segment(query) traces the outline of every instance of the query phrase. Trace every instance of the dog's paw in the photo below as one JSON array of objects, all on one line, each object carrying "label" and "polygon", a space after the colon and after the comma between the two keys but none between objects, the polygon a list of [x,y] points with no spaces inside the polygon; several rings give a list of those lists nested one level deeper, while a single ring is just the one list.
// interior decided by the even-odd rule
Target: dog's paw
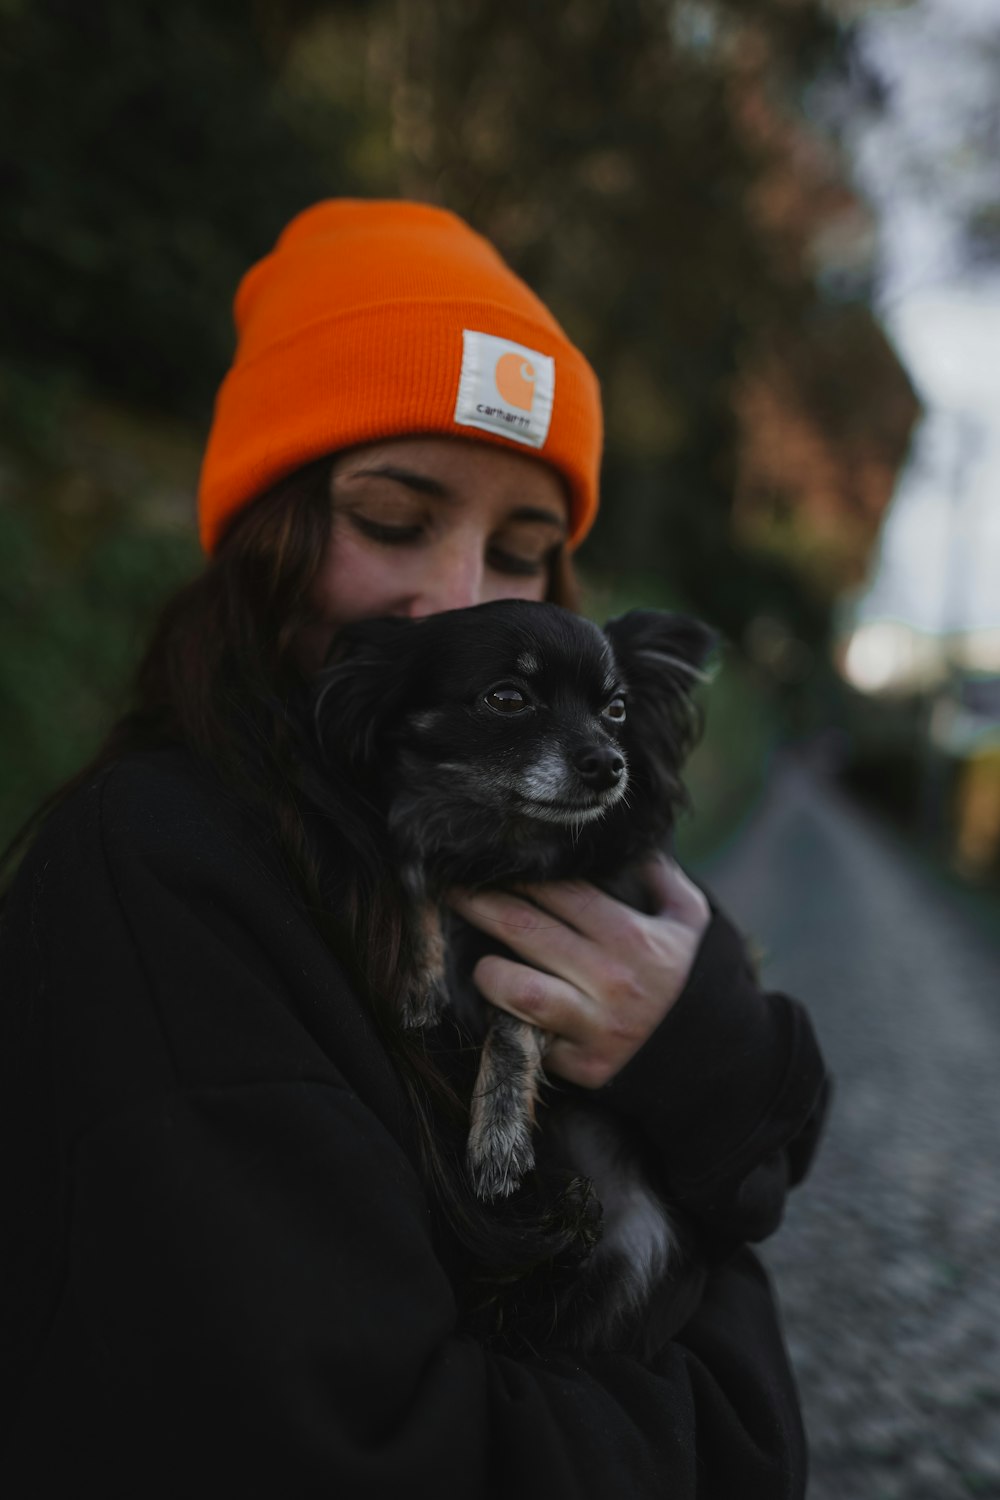
[{"label": "dog's paw", "polygon": [[479,1128],[474,1124],[468,1140],[466,1156],[468,1173],[478,1198],[487,1199],[505,1197],[516,1191],[524,1177],[536,1165],[529,1122],[518,1118],[501,1125],[495,1122],[490,1128]]},{"label": "dog's paw", "polygon": [[419,974],[404,989],[401,1004],[402,1021],[405,1028],[416,1029],[434,1026],[440,1021],[447,1003],[447,994],[444,984],[435,976]]}]

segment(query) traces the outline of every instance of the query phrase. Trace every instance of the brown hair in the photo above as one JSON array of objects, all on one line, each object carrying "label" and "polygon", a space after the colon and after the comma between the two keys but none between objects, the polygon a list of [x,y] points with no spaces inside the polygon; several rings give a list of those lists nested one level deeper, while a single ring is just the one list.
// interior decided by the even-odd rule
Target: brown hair
[{"label": "brown hair", "polygon": [[[465,1139],[469,1102],[458,1094],[430,1056],[421,1033],[403,1029],[395,1000],[404,935],[401,906],[392,900],[392,884],[372,868],[370,850],[352,846],[350,830],[337,830],[354,858],[355,873],[333,901],[321,853],[308,833],[296,780],[296,730],[287,706],[303,685],[295,647],[300,633],[313,619],[309,600],[329,542],[332,513],[329,496],[330,456],[298,470],[238,514],[205,569],[171,598],[163,609],[132,684],[131,704],[88,765],[44,802],[6,852],[8,859],[22,847],[43,818],[70,793],[127,753],[171,744],[184,745],[210,766],[270,829],[296,897],[367,1002],[414,1109],[425,1181],[430,1197],[462,1245],[468,1262],[468,1288],[463,1310],[470,1331],[509,1341],[514,1307],[530,1306],[537,1331],[539,1307],[547,1319],[556,1275],[575,1266],[596,1238],[595,1207],[588,1184],[568,1177],[527,1187],[513,1200],[494,1207],[476,1199],[465,1177],[463,1160],[446,1142]],[[578,610],[579,589],[569,557],[561,548],[552,565],[547,599]]]}]

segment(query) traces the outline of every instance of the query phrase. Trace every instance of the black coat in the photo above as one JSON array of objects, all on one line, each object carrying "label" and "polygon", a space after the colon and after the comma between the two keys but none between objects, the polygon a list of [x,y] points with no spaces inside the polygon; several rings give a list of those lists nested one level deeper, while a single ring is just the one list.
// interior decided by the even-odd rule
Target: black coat
[{"label": "black coat", "polygon": [[773,1500],[804,1494],[805,1450],[798,1405],[768,1278],[746,1245],[777,1227],[787,1187],[804,1175],[819,1129],[828,1086],[809,1020],[795,1001],[758,991],[734,928],[716,911],[681,1000],[603,1094],[645,1134],[676,1200],[702,1229],[714,1261],[699,1309],[648,1365],[622,1354],[578,1358],[550,1349],[522,1359],[494,1353],[457,1328],[456,1300],[417,1167],[416,1136],[406,1096],[366,1012],[294,897],[256,821],[184,752],[167,750],[128,758],[71,797],[50,818],[19,873],[0,928],[0,1043],[3,1049],[1,1367],[4,1377],[0,1491],[10,1500],[94,1490],[104,1497],[500,1497]]}]

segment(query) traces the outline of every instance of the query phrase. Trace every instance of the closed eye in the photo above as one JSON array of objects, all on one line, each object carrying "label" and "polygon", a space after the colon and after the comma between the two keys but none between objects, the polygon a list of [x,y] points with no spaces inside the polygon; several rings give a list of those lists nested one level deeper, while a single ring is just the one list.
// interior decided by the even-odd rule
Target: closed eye
[{"label": "closed eye", "polygon": [[524,557],[505,552],[497,548],[491,548],[487,554],[487,560],[492,567],[498,571],[519,576],[535,576],[540,574],[547,568],[552,554],[548,552],[539,558]]},{"label": "closed eye", "polygon": [[365,536],[388,545],[404,545],[418,539],[423,531],[419,525],[391,525],[352,513],[350,519],[352,524]]},{"label": "closed eye", "polygon": [[[404,546],[419,542],[425,533],[422,525],[395,525],[382,522],[355,513],[350,516],[351,524],[363,535],[370,539],[388,546]],[[548,567],[555,549],[549,549],[539,557],[522,556],[494,547],[487,552],[487,563],[496,571],[515,576],[537,576],[543,574]]]}]

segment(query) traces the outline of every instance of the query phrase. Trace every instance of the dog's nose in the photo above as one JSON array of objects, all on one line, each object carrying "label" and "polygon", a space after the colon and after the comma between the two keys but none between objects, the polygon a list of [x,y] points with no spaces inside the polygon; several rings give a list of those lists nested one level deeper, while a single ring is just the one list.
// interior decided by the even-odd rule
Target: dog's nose
[{"label": "dog's nose", "polygon": [[598,790],[608,789],[619,782],[625,767],[625,760],[619,751],[609,746],[592,746],[578,752],[573,756],[573,764],[580,777],[588,786]]}]

